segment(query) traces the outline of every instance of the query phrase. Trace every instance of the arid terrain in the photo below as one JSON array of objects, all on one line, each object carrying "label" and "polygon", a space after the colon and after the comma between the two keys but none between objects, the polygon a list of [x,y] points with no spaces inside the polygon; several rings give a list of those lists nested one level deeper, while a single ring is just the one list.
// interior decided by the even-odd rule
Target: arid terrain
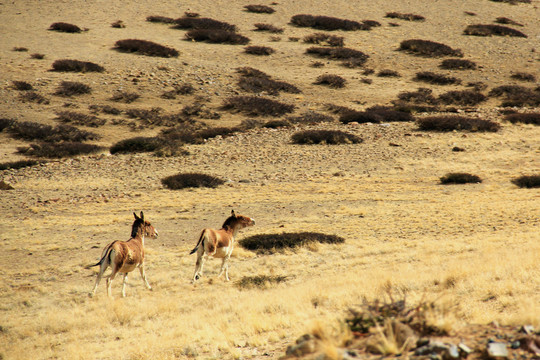
[{"label": "arid terrain", "polygon": [[[350,308],[394,294],[406,294],[408,304],[436,302],[429,324],[476,351],[488,341],[475,336],[475,326],[491,326],[487,336],[496,337],[498,326],[513,334],[526,324],[540,329],[540,194],[538,188],[520,188],[511,181],[523,175],[540,175],[540,126],[508,122],[507,114],[539,113],[539,102],[504,104],[505,99],[491,91],[501,86],[519,85],[538,98],[540,35],[540,1],[510,3],[485,0],[435,1],[281,1],[266,4],[274,13],[250,13],[244,6],[258,3],[243,1],[65,1],[12,0],[0,2],[0,118],[13,124],[29,122],[57,127],[60,113],[68,111],[93,116],[102,122],[97,126],[70,123],[97,136],[84,142],[102,147],[94,154],[46,159],[32,166],[0,170],[0,180],[14,189],[0,191],[0,359],[242,359],[280,358],[297,338],[306,333],[339,333],[315,352],[331,359],[344,357],[341,340],[349,333],[341,328]],[[196,257],[189,254],[204,227],[218,228],[232,211],[255,218],[256,226],[241,230],[237,240],[260,234],[315,232],[343,237],[343,244],[318,244],[266,254],[252,252],[237,245],[230,261],[230,283],[216,278],[221,260],[211,258],[205,266],[205,275],[195,286],[191,283]],[[146,238],[146,272],[153,291],[147,291],[137,271],[130,274],[126,298],[121,298],[121,277],[112,282],[113,300],[107,297],[104,279],[94,298],[89,297],[98,270],[84,267],[99,260],[103,247],[115,240],[128,240],[134,213],[142,211],[160,233],[158,239]],[[187,153],[161,157],[151,152],[110,154],[109,148],[123,139],[158,136],[174,126],[128,115],[150,109],[159,114],[182,114],[181,127],[190,121],[204,128],[239,127],[234,132],[183,145]],[[340,122],[339,109],[362,111],[374,106],[398,107],[398,96],[428,87],[435,99],[448,92],[474,88],[486,98],[476,104],[440,103],[428,112],[412,107],[412,121]],[[147,21],[148,15],[179,19],[187,14],[231,23],[251,41],[246,45],[221,44],[186,40],[186,29],[175,29],[169,24]],[[343,37],[344,46],[370,56],[362,66],[344,66],[338,59],[313,57],[305,51],[312,46],[331,47],[303,41],[316,32]],[[401,42],[411,39],[431,40],[460,50],[463,59],[476,63],[476,70],[441,70],[442,61],[456,56],[418,56],[399,50]],[[424,131],[417,120],[435,115],[470,117],[500,125],[499,131]],[[225,102],[235,96],[259,96],[295,106],[291,114],[264,116],[226,109]],[[342,19],[377,22],[380,26],[354,31],[316,29],[291,25],[291,17],[300,14],[322,15]],[[250,67],[299,88],[297,92],[249,92],[239,86],[238,68]],[[291,140],[294,133],[306,130],[339,130],[363,139],[360,143],[298,145]],[[0,164],[33,159],[21,149],[40,141],[14,137],[9,127],[0,128]],[[179,173],[204,173],[226,181],[216,188],[167,189],[160,180]],[[159,57],[116,51],[115,42],[124,39],[147,40],[178,50],[178,57]],[[528,36],[465,36],[464,29],[473,24],[493,24],[501,16],[520,24],[505,24]],[[63,59],[86,61],[103,66],[103,72],[53,72],[52,62]],[[440,177],[457,172],[478,175],[482,182],[441,186]],[[414,79],[418,72],[432,72],[460,79],[452,85],[428,84]],[[242,287],[240,280],[255,276],[280,276],[284,281],[266,286]],[[63,80],[86,84],[92,91],[69,96],[57,94]],[[315,83],[323,74],[338,75],[347,81],[341,89]],[[75,24],[84,31],[71,33],[47,30],[55,21]],[[275,51],[266,57],[245,53],[246,46],[263,46]],[[26,82],[44,101],[31,100],[15,83]],[[420,15],[426,19],[415,21],[386,17],[391,12]],[[326,116],[327,121],[313,122],[289,119],[315,113]],[[277,26],[282,32],[255,31],[254,23]],[[111,99],[117,94],[138,94],[133,102]],[[265,122],[288,119],[289,126],[263,126]],[[533,358],[535,354],[524,350],[509,357]],[[107,107],[118,109],[116,115],[98,110]],[[189,85],[192,90],[184,95],[176,89]]]}]

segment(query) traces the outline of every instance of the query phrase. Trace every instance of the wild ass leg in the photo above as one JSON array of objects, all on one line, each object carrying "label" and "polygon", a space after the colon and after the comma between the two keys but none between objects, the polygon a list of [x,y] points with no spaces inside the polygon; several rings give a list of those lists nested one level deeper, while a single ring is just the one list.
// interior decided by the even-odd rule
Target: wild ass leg
[{"label": "wild ass leg", "polygon": [[223,258],[221,267],[220,272],[218,276],[219,279],[225,271],[226,282],[227,281],[229,281],[228,272],[228,261],[230,257],[230,255],[228,255]]},{"label": "wild ass leg", "polygon": [[114,268],[114,266],[113,266],[113,270],[111,274],[107,279],[107,290],[108,296],[112,298],[112,293],[111,289],[112,285],[112,281],[113,281],[117,273],[117,269]]},{"label": "wild ass leg", "polygon": [[197,252],[197,258],[195,267],[195,271],[194,273],[192,282],[193,282],[197,281],[201,276],[202,278],[203,271],[203,267],[205,260],[206,257],[204,255],[204,246],[201,246]]},{"label": "wild ass leg", "polygon": [[141,264],[139,267],[140,273],[143,280],[146,286],[149,290],[152,290],[152,288],[148,282],[146,276],[145,271],[144,264]]},{"label": "wild ass leg", "polygon": [[104,273],[109,265],[108,258],[104,259],[100,266],[100,267],[96,280],[95,285],[93,289],[91,294],[89,294],[91,298],[92,297],[95,296],[96,291]]},{"label": "wild ass leg", "polygon": [[128,273],[124,273],[123,279],[122,290],[122,297],[126,297],[125,288],[127,281],[128,277]]}]

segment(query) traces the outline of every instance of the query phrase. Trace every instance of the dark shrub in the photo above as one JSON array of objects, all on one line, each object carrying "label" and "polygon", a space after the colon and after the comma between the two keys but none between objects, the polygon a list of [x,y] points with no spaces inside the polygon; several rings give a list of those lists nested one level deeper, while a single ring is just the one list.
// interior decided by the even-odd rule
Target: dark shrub
[{"label": "dark shrub", "polygon": [[256,276],[245,276],[234,284],[241,289],[251,289],[255,288],[262,289],[267,289],[272,285],[281,283],[287,280],[287,276],[277,276],[260,275]]},{"label": "dark shrub", "polygon": [[30,102],[47,105],[51,101],[38,93],[34,91],[28,91],[23,93],[19,94],[19,99],[23,102]]},{"label": "dark shrub", "polygon": [[518,72],[511,75],[511,78],[522,81],[533,82],[537,81],[536,80],[536,76],[532,74],[528,73],[520,72]]},{"label": "dark shrub", "polygon": [[150,22],[159,23],[169,24],[173,24],[175,23],[175,19],[169,17],[161,16],[148,16],[146,19],[146,21]]},{"label": "dark shrub", "polygon": [[531,3],[531,0],[492,0],[490,1],[496,2],[500,2],[507,3],[513,5],[515,5],[521,3]]},{"label": "dark shrub", "polygon": [[245,5],[244,7],[247,12],[258,13],[263,13],[270,14],[275,12],[276,11],[272,8],[268,6],[262,5]]},{"label": "dark shrub", "polygon": [[409,13],[391,12],[387,13],[385,17],[389,18],[393,18],[410,21],[423,21],[426,19],[423,16]]},{"label": "dark shrub", "polygon": [[461,80],[454,77],[448,76],[427,71],[423,72],[417,72],[413,80],[418,81],[434,84],[441,85],[460,84]]},{"label": "dark shrub", "polygon": [[249,67],[242,67],[236,69],[237,73],[245,77],[255,77],[271,79],[271,76],[257,69]]},{"label": "dark shrub", "polygon": [[247,77],[241,77],[238,82],[238,86],[245,91],[250,92],[258,93],[262,92],[266,92],[271,95],[277,95],[281,92],[292,93],[300,93],[301,91],[295,86],[286,82],[273,80],[271,78],[262,76],[261,77],[253,76]]},{"label": "dark shrub", "polygon": [[270,24],[260,23],[256,23],[255,25],[254,23],[255,29],[255,31],[266,31],[272,33],[281,33],[285,30],[283,28],[279,28]]},{"label": "dark shrub", "polygon": [[14,47],[12,50],[16,52],[27,52],[28,50],[28,48],[24,47]]},{"label": "dark shrub", "polygon": [[540,125],[540,113],[517,113],[513,114],[509,114],[505,116],[505,120],[506,120],[514,124],[518,123],[529,124]]},{"label": "dark shrub", "polygon": [[1,132],[5,129],[10,127],[11,125],[15,123],[15,120],[7,118],[0,118],[0,132]]},{"label": "dark shrub", "polygon": [[403,92],[398,95],[398,99],[402,101],[410,102],[418,104],[437,104],[438,100],[432,95],[432,90],[427,88],[420,88],[414,92]]},{"label": "dark shrub", "polygon": [[314,243],[340,244],[345,242],[344,238],[334,235],[330,235],[313,232],[301,232],[297,233],[265,234],[254,235],[240,240],[239,245],[248,250],[255,251],[259,253],[273,253],[285,249],[292,249],[308,245],[309,243]]},{"label": "dark shrub", "polygon": [[330,59],[335,60],[343,60],[345,61],[344,65],[351,67],[362,66],[367,60],[369,56],[360,51],[348,48],[340,47],[334,47],[330,48],[326,47],[311,47],[306,50],[307,54]]},{"label": "dark shrub", "polygon": [[464,59],[446,59],[441,62],[440,68],[450,70],[472,70],[476,69],[476,65],[477,64],[472,61]]},{"label": "dark shrub", "polygon": [[361,143],[363,140],[357,136],[352,134],[337,130],[307,130],[298,132],[292,135],[292,142],[296,144],[326,144],[330,145],[347,144],[354,144]]},{"label": "dark shrub", "polygon": [[145,40],[133,39],[126,39],[124,40],[120,40],[115,43],[115,49],[119,51],[125,52],[136,53],[149,56],[162,57],[168,58],[169,57],[179,57],[179,52],[172,48],[168,47],[149,41]]},{"label": "dark shrub", "polygon": [[219,178],[205,174],[199,173],[180,173],[182,174],[173,175],[162,179],[161,181],[164,186],[168,188],[173,190],[177,190],[187,188],[194,188],[203,187],[214,188],[225,183],[225,181]]},{"label": "dark shrub", "polygon": [[512,180],[512,182],[516,185],[521,188],[539,188],[540,186],[540,175],[532,175],[528,176],[522,176],[518,178]]},{"label": "dark shrub", "polygon": [[52,65],[53,71],[66,72],[103,72],[105,69],[101,66],[91,62],[75,60],[64,59],[54,61]]},{"label": "dark shrub", "polygon": [[61,96],[68,96],[87,94],[91,93],[91,89],[88,85],[78,82],[66,81],[62,81],[58,87],[54,94]]},{"label": "dark shrub", "polygon": [[275,128],[289,127],[293,125],[289,122],[290,121],[285,120],[272,120],[263,124],[263,127],[266,128],[277,129]]},{"label": "dark shrub", "polygon": [[255,55],[263,55],[267,56],[272,54],[276,51],[273,48],[264,46],[249,46],[244,49],[245,53]]},{"label": "dark shrub", "polygon": [[109,99],[116,102],[129,103],[131,103],[139,99],[140,95],[136,93],[124,91],[118,91]]},{"label": "dark shrub", "polygon": [[366,26],[370,28],[375,27],[379,27],[383,25],[380,22],[372,20],[363,20],[362,23]]},{"label": "dark shrub", "polygon": [[418,119],[417,121],[420,130],[429,131],[436,131],[447,132],[456,130],[457,131],[463,130],[477,132],[475,131],[484,132],[495,132],[500,129],[500,125],[497,123],[489,120],[485,120],[476,118],[456,116],[434,116]]},{"label": "dark shrub", "polygon": [[120,109],[113,107],[109,105],[89,105],[89,110],[94,113],[101,113],[113,115],[118,115],[122,113]]},{"label": "dark shrub", "polygon": [[13,169],[19,169],[33,166],[44,163],[43,161],[31,160],[19,160],[21,161],[8,162],[4,163],[0,163],[0,171],[4,170]]},{"label": "dark shrub", "polygon": [[34,53],[30,54],[30,56],[32,59],[37,59],[39,60],[44,59],[45,55],[40,53]]},{"label": "dark shrub", "polygon": [[495,21],[497,23],[502,24],[519,26],[523,27],[523,24],[521,24],[509,18],[505,17],[497,17]]},{"label": "dark shrub", "polygon": [[326,122],[334,122],[334,118],[331,116],[311,111],[308,111],[303,114],[299,116],[286,118],[289,123],[298,124],[314,124]]},{"label": "dark shrub", "polygon": [[51,24],[48,30],[63,32],[72,33],[79,33],[83,31],[82,29],[75,25],[69,23],[61,22],[54,22],[56,23]]},{"label": "dark shrub", "polygon": [[380,71],[379,72],[377,75],[379,77],[400,77],[400,75],[397,71],[386,69]]},{"label": "dark shrub", "polygon": [[206,29],[195,29],[187,32],[186,35],[186,39],[194,41],[206,41],[210,43],[220,43],[236,45],[244,45],[249,43],[250,39],[244,36],[231,31],[222,30]]},{"label": "dark shrub", "polygon": [[22,91],[28,91],[33,90],[33,86],[29,83],[24,81],[12,81],[12,86],[15,90]]},{"label": "dark shrub", "polygon": [[478,91],[482,91],[486,89],[487,89],[487,85],[485,83],[481,82],[468,82],[466,86],[469,87],[473,88],[473,90]]},{"label": "dark shrub", "polygon": [[13,138],[27,140],[38,140],[48,142],[66,141],[77,142],[98,139],[98,135],[87,131],[81,130],[69,125],[59,125],[53,128],[52,126],[31,122],[13,122],[8,130]]},{"label": "dark shrub", "polygon": [[344,106],[342,106],[337,105],[329,103],[324,105],[325,110],[338,115],[342,115],[346,113],[356,111],[352,109]]},{"label": "dark shrub", "polygon": [[110,153],[113,154],[139,153],[150,152],[154,152],[162,146],[163,140],[157,137],[135,137],[133,138],[125,139],[118,142],[112,145],[110,149]]},{"label": "dark shrub", "polygon": [[478,176],[466,173],[449,173],[444,176],[440,178],[440,183],[443,184],[456,184],[477,183],[481,183],[482,179]]},{"label": "dark shrub", "polygon": [[368,30],[371,28],[367,25],[356,21],[342,19],[326,16],[318,16],[299,14],[301,15],[296,15],[291,18],[291,24],[295,25],[299,27],[310,27],[316,29],[332,31],[333,30],[343,30],[347,31],[360,30]]},{"label": "dark shrub", "polygon": [[242,112],[249,116],[281,116],[287,113],[293,112],[294,108],[294,105],[290,105],[266,98],[250,96],[236,96],[226,99],[223,105],[223,109]]},{"label": "dark shrub", "polygon": [[438,99],[441,102],[448,105],[450,104],[466,106],[471,106],[476,105],[486,100],[488,98],[481,93],[477,91],[469,90],[462,90],[460,91],[450,91],[440,95]]},{"label": "dark shrub", "polygon": [[532,89],[528,88],[518,85],[504,85],[492,89],[488,94],[489,96],[500,97],[504,97],[504,100],[501,106],[536,106],[540,105],[540,93]]},{"label": "dark shrub", "polygon": [[345,87],[346,81],[347,80],[341,77],[341,76],[330,74],[325,74],[317,77],[315,84],[322,85],[326,85],[333,88],[341,88]]},{"label": "dark shrub", "polygon": [[99,146],[91,144],[87,144],[79,142],[63,142],[61,143],[49,143],[31,144],[29,148],[18,148],[19,152],[27,156],[49,158],[58,158],[71,157],[79,155],[86,155],[96,153],[101,151],[104,149]]},{"label": "dark shrub", "polygon": [[527,35],[517,30],[504,26],[500,25],[486,24],[477,24],[475,25],[468,25],[464,31],[464,35],[483,36],[499,36],[522,37],[527,38]]},{"label": "dark shrub", "polygon": [[410,40],[401,41],[399,50],[402,50],[415,55],[429,57],[453,56],[462,57],[463,53],[458,49],[453,49],[447,45],[427,40],[414,39]]},{"label": "dark shrub", "polygon": [[122,20],[118,20],[116,21],[112,23],[111,22],[111,27],[116,28],[125,28],[126,26]]},{"label": "dark shrub", "polygon": [[326,44],[330,46],[340,47],[344,47],[344,37],[322,33],[313,33],[315,34],[308,35],[303,38],[304,43],[321,44]]},{"label": "dark shrub", "polygon": [[414,117],[410,114],[405,112],[397,111],[384,108],[379,108],[375,109],[371,109],[366,111],[351,111],[343,113],[340,117],[339,121],[345,124],[352,122],[365,123],[400,122],[405,122],[414,121]]},{"label": "dark shrub", "polygon": [[70,123],[75,125],[79,125],[93,127],[98,127],[104,125],[107,121],[104,119],[100,119],[95,116],[71,111],[62,111],[57,113],[57,117],[56,119],[64,123]]},{"label": "dark shrub", "polygon": [[174,20],[176,25],[172,28],[179,29],[206,30],[220,30],[234,32],[236,31],[236,26],[220,21],[208,18],[185,17]]},{"label": "dark shrub", "polygon": [[190,84],[186,84],[182,85],[179,85],[175,86],[173,90],[168,91],[164,92],[161,96],[162,98],[171,99],[175,99],[177,95],[187,95],[191,94],[195,92],[195,88]]}]

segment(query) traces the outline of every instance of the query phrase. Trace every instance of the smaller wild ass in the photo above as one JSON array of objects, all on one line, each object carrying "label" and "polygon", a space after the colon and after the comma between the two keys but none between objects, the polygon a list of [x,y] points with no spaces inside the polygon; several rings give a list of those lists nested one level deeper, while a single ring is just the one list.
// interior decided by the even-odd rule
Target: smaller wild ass
[{"label": "smaller wild ass", "polygon": [[135,217],[132,227],[131,238],[127,241],[115,241],[106,246],[102,252],[102,256],[99,262],[95,264],[87,266],[89,268],[100,265],[100,269],[92,292],[89,296],[94,296],[100,281],[106,269],[111,265],[112,271],[111,275],[107,279],[107,292],[109,297],[111,297],[111,285],[117,273],[123,273],[122,297],[125,297],[125,287],[127,280],[128,273],[138,267],[142,278],[147,288],[152,290],[146,278],[144,267],[144,237],[149,236],[155,238],[159,235],[157,231],[150,222],[145,221],[143,212],[141,210],[140,217],[133,213]]},{"label": "smaller wild ass", "polygon": [[236,215],[233,209],[231,216],[226,219],[221,229],[218,230],[207,228],[203,230],[196,246],[189,254],[197,253],[197,257],[194,275],[193,276],[193,283],[203,275],[203,265],[210,255],[216,258],[222,258],[222,263],[220,272],[218,278],[225,272],[226,281],[229,281],[228,270],[228,262],[233,250],[235,237],[238,231],[243,228],[254,225],[255,221],[249,217],[241,215]]}]

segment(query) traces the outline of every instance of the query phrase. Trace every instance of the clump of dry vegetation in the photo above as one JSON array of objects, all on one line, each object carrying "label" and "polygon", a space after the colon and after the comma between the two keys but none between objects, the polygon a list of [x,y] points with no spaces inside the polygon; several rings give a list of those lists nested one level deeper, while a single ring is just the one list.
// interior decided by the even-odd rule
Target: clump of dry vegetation
[{"label": "clump of dry vegetation", "polygon": [[326,122],[333,122],[334,118],[331,116],[312,111],[307,111],[301,115],[293,117],[288,117],[287,120],[290,124],[314,124]]},{"label": "clump of dry vegetation", "polygon": [[420,88],[416,91],[410,92],[402,92],[398,94],[398,99],[402,101],[409,102],[417,104],[434,104],[432,105],[438,104],[438,100],[432,95],[432,90],[428,88]]},{"label": "clump of dry vegetation", "polygon": [[12,88],[19,91],[29,91],[34,89],[32,85],[29,83],[25,81],[12,81]]},{"label": "clump of dry vegetation", "polygon": [[440,68],[450,70],[475,70],[477,67],[476,63],[472,61],[464,59],[446,59],[441,62]]},{"label": "clump of dry vegetation", "polygon": [[62,81],[54,93],[54,95],[71,97],[69,96],[88,94],[92,92],[91,87],[85,84],[79,82],[71,81]]},{"label": "clump of dry vegetation", "polygon": [[450,104],[466,106],[471,106],[476,105],[486,100],[488,98],[480,92],[473,90],[457,90],[455,91],[451,91],[441,94],[438,99],[440,102],[448,105]]},{"label": "clump of dry vegetation", "polygon": [[61,158],[92,154],[102,151],[103,147],[97,145],[78,142],[61,142],[59,143],[46,143],[32,144],[28,147],[22,147],[18,148],[18,152],[28,156],[42,158]]},{"label": "clump of dry vegetation", "polygon": [[68,59],[61,59],[53,62],[52,66],[52,70],[62,72],[102,72],[106,70],[103,67],[97,64],[91,62]]},{"label": "clump of dry vegetation", "polygon": [[488,24],[476,24],[474,25],[468,25],[464,31],[464,35],[481,36],[499,36],[522,37],[527,38],[527,35],[522,32],[515,29],[500,25]]},{"label": "clump of dry vegetation", "polygon": [[233,96],[235,97],[230,97],[224,101],[222,108],[226,110],[241,112],[249,116],[282,116],[293,111],[295,107],[292,105],[265,98],[252,96]]},{"label": "clump of dry vegetation", "polygon": [[115,107],[108,105],[89,105],[89,110],[93,113],[102,113],[112,115],[120,115],[123,111]]},{"label": "clump of dry vegetation", "polygon": [[179,53],[176,49],[162,45],[156,43],[151,41],[136,39],[125,39],[116,41],[114,49],[123,52],[142,54],[147,56],[162,57],[168,58],[169,57],[178,57]]},{"label": "clump of dry vegetation", "polygon": [[341,123],[346,124],[353,122],[362,123],[372,123],[395,122],[407,122],[414,121],[414,117],[410,113],[382,108],[376,108],[372,109],[368,109],[367,111],[349,111],[345,112],[340,116],[339,120]]},{"label": "clump of dry vegetation", "polygon": [[467,173],[463,173],[459,172],[460,173],[449,173],[444,176],[440,178],[440,183],[443,184],[458,184],[477,183],[481,183],[482,179],[478,176]]},{"label": "clump of dry vegetation", "polygon": [[338,75],[332,74],[324,74],[319,76],[318,76],[314,84],[320,85],[324,85],[328,86],[332,88],[344,88],[347,81],[342,77]]},{"label": "clump of dry vegetation", "polygon": [[135,101],[140,98],[140,94],[132,92],[126,91],[118,91],[109,99],[112,101],[126,103],[131,103]]},{"label": "clump of dry vegetation", "polygon": [[28,48],[24,47],[15,47],[11,50],[17,52],[27,52],[28,50]]},{"label": "clump of dry vegetation", "polygon": [[18,161],[0,163],[0,171],[12,169],[20,169],[34,166],[45,163],[45,161],[33,160],[20,160]]},{"label": "clump of dry vegetation", "polygon": [[273,25],[264,23],[255,23],[254,26],[255,26],[255,30],[253,31],[264,31],[272,33],[283,33],[284,29],[283,28],[279,28]]},{"label": "clump of dry vegetation", "polygon": [[311,47],[306,50],[306,53],[315,56],[328,59],[335,60],[341,60],[343,65],[349,67],[357,67],[361,66],[366,62],[369,57],[368,55],[360,51],[348,48],[342,47]]},{"label": "clump of dry vegetation", "polygon": [[271,275],[258,275],[256,276],[245,276],[235,283],[236,286],[241,289],[251,289],[255,288],[262,289],[266,289],[272,286],[272,285],[279,284],[287,280],[287,276]]},{"label": "clump of dry vegetation", "polygon": [[177,95],[189,95],[194,93],[196,89],[190,84],[182,84],[184,85],[180,85],[174,86],[174,89],[172,90],[167,91],[162,94],[161,97],[167,99],[175,99]]},{"label": "clump of dry vegetation", "polygon": [[214,138],[218,136],[227,137],[241,130],[240,128],[234,127],[221,127],[201,128],[194,124],[189,124],[186,126],[180,126],[162,130],[159,136],[164,140],[178,142],[188,144],[202,144],[207,139]]},{"label": "clump of dry vegetation", "polygon": [[309,43],[321,45],[325,45],[337,47],[344,47],[344,37],[340,36],[323,33],[313,33],[315,34],[306,35],[303,39],[304,43]]},{"label": "clump of dry vegetation", "polygon": [[20,101],[25,102],[29,102],[46,105],[50,103],[49,99],[34,91],[24,91],[26,92],[20,94],[19,97]]},{"label": "clump of dry vegetation", "polygon": [[174,29],[199,30],[220,30],[234,32],[236,31],[236,26],[222,21],[215,20],[210,18],[188,17],[182,17],[184,18],[179,18],[174,21],[175,22]]},{"label": "clump of dry vegetation", "polygon": [[425,17],[423,16],[410,13],[389,12],[384,17],[391,18],[404,20],[411,21],[424,21]]},{"label": "clump of dry vegetation", "polygon": [[461,80],[457,78],[440,74],[435,73],[433,72],[426,71],[417,73],[413,80],[418,81],[434,84],[441,85],[460,84]]},{"label": "clump of dry vegetation", "polygon": [[458,49],[454,49],[444,44],[428,40],[414,39],[409,40],[405,40],[401,42],[399,50],[401,50],[415,55],[427,57],[434,57],[451,56],[462,57],[463,55],[462,51]]},{"label": "clump of dry vegetation", "polygon": [[160,148],[163,144],[163,140],[158,137],[135,137],[122,140],[112,145],[109,150],[111,154],[141,153],[148,152],[153,152]]},{"label": "clump of dry vegetation", "polygon": [[126,27],[125,23],[121,20],[118,20],[111,23],[111,27],[116,28],[124,28]]},{"label": "clump of dry vegetation", "polygon": [[507,3],[513,5],[515,5],[521,3],[531,3],[531,0],[491,0],[489,1],[498,2]]},{"label": "clump of dry vegetation", "polygon": [[244,50],[245,53],[253,55],[263,56],[267,56],[272,54],[276,51],[273,48],[265,46],[247,46]]},{"label": "clump of dry vegetation", "polygon": [[505,116],[505,120],[510,122],[514,124],[518,123],[527,124],[540,125],[540,113],[517,113],[513,114],[509,114]]},{"label": "clump of dry vegetation", "polygon": [[175,19],[169,17],[153,15],[154,16],[147,16],[146,21],[156,23],[170,24],[174,24],[175,23]]},{"label": "clump of dry vegetation", "polygon": [[497,17],[495,21],[497,23],[502,24],[519,26],[523,27],[523,24],[521,24],[509,18],[505,17]]},{"label": "clump of dry vegetation", "polygon": [[275,12],[275,8],[274,10],[272,7],[264,5],[245,5],[244,7],[245,11],[249,12],[254,13],[271,14]]},{"label": "clump of dry vegetation", "polygon": [[344,243],[345,239],[336,235],[331,235],[315,232],[301,232],[297,233],[265,234],[254,235],[240,240],[239,245],[248,250],[254,251],[260,254],[271,254],[288,249],[294,249],[300,247],[305,247],[315,243],[338,244]]},{"label": "clump of dry vegetation", "polygon": [[492,89],[488,94],[489,96],[496,97],[503,97],[503,101],[502,106],[536,106],[540,105],[540,92],[534,90],[523,86],[517,85],[503,85]]},{"label": "clump of dry vegetation", "polygon": [[514,79],[522,81],[531,82],[535,82],[536,80],[536,76],[533,74],[522,72],[516,72],[511,75],[511,78]]},{"label": "clump of dry vegetation", "polygon": [[60,125],[53,127],[52,126],[29,121],[23,122],[14,121],[7,129],[7,130],[13,138],[27,140],[38,140],[46,142],[57,142],[61,141],[76,142],[91,140],[95,140],[99,138],[99,135],[68,125]]},{"label": "clump of dry vegetation", "polygon": [[66,123],[70,123],[75,125],[79,125],[91,127],[98,127],[103,125],[106,123],[106,119],[101,119],[95,116],[77,112],[71,111],[60,111],[56,113],[57,117],[56,120]]},{"label": "clump of dry vegetation", "polygon": [[529,176],[524,175],[512,180],[512,182],[516,185],[521,188],[540,188],[540,175],[527,175]]},{"label": "clump of dry vegetation", "polygon": [[329,30],[327,31],[340,30],[350,31],[359,30],[369,30],[371,27],[363,23],[351,20],[341,19],[333,17],[325,16],[318,16],[302,14],[292,16],[290,23],[294,25],[300,27],[308,27],[321,30]]},{"label": "clump of dry vegetation", "polygon": [[162,184],[169,189],[174,190],[178,190],[186,188],[197,188],[202,187],[215,188],[225,183],[225,181],[217,177],[201,173],[180,173],[180,174],[169,176],[161,180]]},{"label": "clump of dry vegetation", "polygon": [[[287,82],[274,80],[269,76],[261,72],[261,74],[245,75],[239,78],[238,82],[238,86],[243,90],[248,92],[259,93],[265,92],[271,95],[277,95],[281,92],[292,93],[300,93],[301,91],[295,86]],[[247,68],[242,68],[238,70],[241,74],[242,71],[251,71],[249,70],[244,70]]]},{"label": "clump of dry vegetation", "polygon": [[12,124],[16,122],[14,119],[6,118],[0,118],[0,132],[1,132],[5,129],[9,128]]},{"label": "clump of dry vegetation", "polygon": [[185,35],[186,39],[192,41],[198,41],[196,42],[205,41],[211,43],[221,44],[244,45],[249,43],[250,39],[233,31],[222,30],[214,29],[194,29],[189,31]]},{"label": "clump of dry vegetation", "polygon": [[380,70],[377,74],[378,77],[400,77],[400,75],[397,71],[389,69],[382,69],[384,70]]},{"label": "clump of dry vegetation", "polygon": [[32,53],[31,55],[30,53],[30,58],[35,59],[36,59],[40,60],[45,58],[45,55],[40,53]]},{"label": "clump of dry vegetation", "polygon": [[347,133],[343,131],[337,130],[304,130],[296,133],[292,135],[291,139],[294,144],[325,144],[329,145],[348,144],[357,144],[362,142],[363,140],[359,137],[353,134]]},{"label": "clump of dry vegetation", "polygon": [[456,130],[457,131],[488,132],[497,132],[500,128],[500,124],[490,120],[478,119],[480,118],[465,117],[454,115],[449,116],[434,116],[416,119],[420,130],[429,131],[434,131],[447,132]]},{"label": "clump of dry vegetation", "polygon": [[76,25],[68,23],[62,22],[56,22],[52,24],[51,24],[48,30],[61,32],[72,33],[79,33],[83,31],[81,28]]}]

